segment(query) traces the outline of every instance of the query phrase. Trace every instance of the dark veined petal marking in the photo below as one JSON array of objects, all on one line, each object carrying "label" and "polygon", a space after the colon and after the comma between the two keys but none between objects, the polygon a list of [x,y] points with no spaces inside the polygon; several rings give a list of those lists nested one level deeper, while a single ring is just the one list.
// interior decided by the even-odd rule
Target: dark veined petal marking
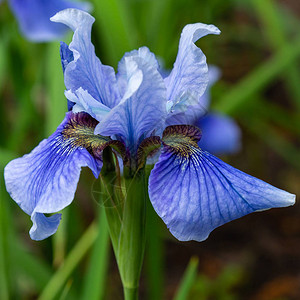
[{"label": "dark veined petal marking", "polygon": [[39,240],[44,239],[56,231],[60,221],[60,215],[52,216],[48,218],[43,215],[43,213],[55,213],[71,203],[74,197],[81,170],[81,167],[87,166],[92,170],[95,177],[98,177],[102,164],[100,155],[102,150],[107,146],[111,144],[118,145],[119,141],[112,141],[107,137],[97,136],[93,134],[94,129],[98,122],[85,113],[74,114],[70,111],[57,129],[49,138],[44,140],[30,153],[12,161],[5,168],[4,175],[7,190],[16,203],[28,214],[30,215],[33,223],[30,233],[32,239]]},{"label": "dark veined petal marking", "polygon": [[282,207],[293,205],[296,196],[274,187],[260,180],[242,172],[230,166],[211,154],[201,150],[197,144],[202,133],[195,127],[181,125],[167,127],[163,135],[163,143],[164,147],[158,162],[151,172],[149,179],[149,194],[153,207],[166,224],[174,236],[182,241],[191,240],[201,241],[206,239],[211,231],[220,225],[258,210],[263,210],[275,207]]},{"label": "dark veined petal marking", "polygon": [[123,143],[116,140],[112,140],[108,137],[103,136],[94,134],[94,129],[99,122],[86,113],[82,112],[81,113],[73,114],[69,121],[64,125],[64,129],[62,130],[61,137],[64,143],[70,147],[70,150],[79,147],[85,148],[94,158],[99,159],[104,148],[110,146],[116,150],[122,155],[125,153],[125,147]]},{"label": "dark veined petal marking", "polygon": [[78,147],[82,147],[88,150],[88,152],[94,156],[97,156],[98,150],[102,151],[104,146],[110,139],[109,137],[105,137],[98,135],[94,135],[94,130],[98,122],[86,113],[82,112],[77,114],[71,114],[71,116],[64,126],[64,127],[59,138],[66,146],[70,147],[70,150]]},{"label": "dark veined petal marking", "polygon": [[166,149],[168,149],[182,157],[185,157],[187,160],[193,154],[194,148],[198,148],[198,144],[197,144],[200,140],[202,135],[200,129],[194,126],[178,125],[169,126],[164,130],[162,142]]},{"label": "dark veined petal marking", "polygon": [[140,144],[137,151],[137,157],[138,167],[140,168],[144,166],[148,157],[152,157],[161,147],[161,141],[160,137],[156,136],[151,136],[151,137],[144,139]]}]

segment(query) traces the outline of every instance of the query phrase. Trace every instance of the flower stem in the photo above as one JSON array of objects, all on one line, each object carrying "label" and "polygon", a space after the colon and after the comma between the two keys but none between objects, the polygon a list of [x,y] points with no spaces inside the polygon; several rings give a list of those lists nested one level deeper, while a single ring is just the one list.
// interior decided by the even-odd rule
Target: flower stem
[{"label": "flower stem", "polygon": [[138,290],[137,286],[136,288],[128,288],[124,287],[124,299],[127,300],[138,300]]},{"label": "flower stem", "polygon": [[147,188],[144,168],[139,169],[138,171],[132,172],[130,168],[124,165],[123,185],[115,169],[111,150],[108,148],[103,151],[103,167],[101,172],[102,186],[107,199],[104,204],[111,238],[123,286],[125,300],[134,300],[138,299],[138,290],[140,275],[143,263],[146,235],[145,228],[146,210]]}]

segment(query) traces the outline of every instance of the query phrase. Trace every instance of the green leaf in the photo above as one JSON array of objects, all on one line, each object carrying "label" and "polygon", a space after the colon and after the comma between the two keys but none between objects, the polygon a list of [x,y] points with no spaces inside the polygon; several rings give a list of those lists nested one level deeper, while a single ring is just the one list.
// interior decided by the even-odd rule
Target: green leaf
[{"label": "green leaf", "polygon": [[2,148],[0,148],[0,170],[4,170],[3,169],[8,162],[16,158],[18,156],[15,153],[9,150]]},{"label": "green leaf", "polygon": [[20,242],[15,239],[10,238],[10,260],[11,265],[15,265],[17,267],[17,271],[28,277],[32,278],[38,290],[41,291],[46,285],[50,279],[53,273],[49,265],[48,265],[42,260],[35,256],[26,249]]},{"label": "green leaf", "polygon": [[98,236],[94,246],[92,250],[91,256],[87,273],[84,279],[83,294],[81,299],[86,300],[95,300],[104,299],[105,286],[106,282],[107,269],[109,260],[109,247],[110,243],[106,217],[104,207],[101,205],[99,205],[98,235]]},{"label": "green leaf", "polygon": [[128,3],[124,1],[120,0],[113,0],[105,1],[93,0],[94,10],[93,14],[96,19],[95,26],[99,31],[103,42],[102,44],[106,51],[106,54],[110,61],[110,63],[116,66],[117,63],[123,55],[125,51],[132,50],[136,45],[137,33],[136,28],[133,23],[133,20]]},{"label": "green leaf", "polygon": [[9,252],[7,228],[9,225],[7,216],[6,212],[7,210],[6,206],[7,206],[4,201],[6,200],[4,195],[5,191],[5,188],[3,182],[0,182],[0,189],[1,187],[0,194],[0,298],[4,300],[8,300],[10,292],[9,291],[9,276],[8,272],[9,262],[7,261],[7,257]]},{"label": "green leaf", "polygon": [[182,279],[179,287],[174,298],[174,300],[188,300],[189,293],[195,281],[197,276],[198,258],[194,257],[192,257],[186,269]]},{"label": "green leaf", "polygon": [[238,109],[242,107],[246,102],[251,101],[251,97],[253,97],[256,93],[262,89],[278,76],[290,65],[300,56],[300,37],[298,37],[288,44],[287,44],[270,59],[259,66],[253,71],[242,79],[231,91],[227,92],[225,96],[215,102],[212,108],[225,113],[234,115]]},{"label": "green leaf", "polygon": [[145,252],[146,260],[147,287],[148,295],[149,299],[153,299],[158,300],[162,299],[163,295],[164,279],[164,271],[165,267],[164,262],[164,245],[161,233],[160,220],[158,216],[155,212],[153,208],[149,199],[148,198],[147,205],[147,233],[146,254]]},{"label": "green leaf", "polygon": [[[264,33],[269,41],[271,48],[275,51],[283,48],[286,44],[290,43],[289,38],[288,40],[289,35],[284,25],[285,25],[283,21],[284,17],[277,6],[277,2],[270,0],[252,0],[253,5],[257,12],[259,18],[264,27]],[[300,87],[299,83],[300,79],[300,70],[296,64],[292,64],[287,67],[285,72],[281,75],[285,82],[289,90],[293,100],[297,108],[300,109]],[[298,25],[298,29],[300,29],[300,25]]]},{"label": "green leaf", "polygon": [[252,118],[245,116],[241,121],[251,132],[257,136],[267,145],[275,152],[294,167],[300,170],[300,154],[297,148],[292,145],[292,143],[282,136],[274,129],[267,123],[263,120],[259,118],[252,119]]},{"label": "green leaf", "polygon": [[45,68],[46,72],[46,80],[47,102],[46,134],[46,137],[50,135],[55,131],[57,127],[62,121],[64,117],[67,110],[67,100],[64,94],[65,89],[63,73],[61,64],[60,53],[60,46],[58,42],[54,42],[47,45],[47,56],[46,54],[47,59],[45,65],[40,67]]},{"label": "green leaf", "polygon": [[87,253],[88,251],[94,243],[97,237],[98,233],[97,227],[95,223],[92,223],[89,227],[81,237],[80,239],[70,252],[66,258],[63,265],[61,266],[49,281],[38,299],[41,300],[47,300],[54,299],[58,293],[64,286],[66,282],[71,275],[74,270],[82,259]]}]

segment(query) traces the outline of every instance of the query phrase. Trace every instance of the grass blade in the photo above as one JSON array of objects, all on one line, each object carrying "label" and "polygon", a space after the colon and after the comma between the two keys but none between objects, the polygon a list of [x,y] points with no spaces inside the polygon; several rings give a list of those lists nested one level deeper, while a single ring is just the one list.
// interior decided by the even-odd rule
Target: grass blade
[{"label": "grass blade", "polygon": [[132,17],[128,6],[128,2],[125,2],[121,0],[111,0],[107,1],[97,0],[93,1],[94,8],[94,12],[93,14],[96,19],[95,25],[96,27],[102,35],[101,37],[103,41],[102,46],[106,48],[106,54],[111,63],[115,66],[120,59],[123,55],[125,51],[132,50],[137,44],[137,33],[135,27],[132,23]]},{"label": "grass blade", "polygon": [[288,44],[274,55],[273,57],[266,62],[262,64],[253,71],[248,75],[243,78],[237,85],[222,98],[215,102],[212,108],[228,114],[235,114],[238,109],[242,106],[248,101],[259,91],[277,77],[291,64],[300,56],[300,37],[297,37],[294,41]]},{"label": "grass blade", "polygon": [[[285,37],[289,36],[285,30],[283,22],[283,17],[279,11],[276,3],[272,0],[267,0],[263,1],[259,0],[252,0],[253,5],[256,10],[258,16],[260,20],[264,27],[264,32],[268,39],[270,43],[271,47],[275,51],[284,47],[290,41]],[[300,109],[300,87],[299,83],[300,79],[300,71],[296,64],[292,64],[287,67],[287,69],[282,76],[289,90],[292,97],[297,108]]]},{"label": "grass blade", "polygon": [[2,184],[2,180],[1,178],[0,187],[1,187],[0,194],[0,299],[7,300],[9,299],[9,280],[8,275],[9,277],[8,270],[9,270],[8,265],[7,257],[8,253],[8,246],[7,229],[6,231],[8,225],[6,211],[6,206],[4,202],[5,196],[4,197],[5,190],[3,182]]},{"label": "grass blade", "polygon": [[63,265],[60,267],[50,280],[40,295],[39,300],[47,300],[54,299],[58,293],[64,286],[67,280],[70,276],[73,271],[94,243],[97,237],[97,228],[95,223],[92,223],[74,247],[66,258]]},{"label": "grass blade", "polygon": [[194,257],[192,257],[186,269],[179,287],[174,298],[174,300],[187,300],[191,288],[197,276],[198,258]]},{"label": "grass blade", "polygon": [[287,141],[284,137],[280,136],[275,130],[264,121],[258,118],[254,119],[254,120],[246,116],[240,120],[251,132],[257,136],[267,145],[275,152],[294,167],[300,170],[300,153],[297,148],[292,145],[291,142]]},{"label": "grass blade", "polygon": [[40,292],[46,285],[50,279],[52,275],[52,271],[49,265],[45,264],[45,262],[39,259],[28,252],[21,243],[14,239],[10,239],[10,255],[11,263],[18,267],[18,271],[27,276],[33,279],[36,286]]},{"label": "grass blade", "polygon": [[155,212],[149,200],[147,203],[148,204],[147,211],[147,234],[146,259],[146,270],[148,283],[148,287],[149,299],[155,299],[157,300],[162,299],[163,294],[164,274],[164,265],[163,242],[160,233],[160,229],[158,217]]},{"label": "grass blade", "polygon": [[99,206],[98,234],[98,236],[92,251],[88,272],[85,277],[83,293],[81,299],[88,300],[95,300],[104,299],[105,285],[106,279],[106,275],[109,259],[109,247],[110,243],[109,234],[105,212],[104,208],[101,206]]}]

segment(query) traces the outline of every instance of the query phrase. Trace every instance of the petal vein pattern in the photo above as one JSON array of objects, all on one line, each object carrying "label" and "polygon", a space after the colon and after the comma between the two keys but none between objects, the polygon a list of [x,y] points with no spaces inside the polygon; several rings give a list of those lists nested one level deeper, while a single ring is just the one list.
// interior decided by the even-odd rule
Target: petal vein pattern
[{"label": "petal vein pattern", "polygon": [[30,232],[32,239],[39,240],[43,239],[54,233],[59,225],[60,215],[55,215],[48,218],[41,214],[45,213],[53,213],[57,212],[70,204],[73,200],[82,167],[87,166],[91,169],[95,177],[98,177],[102,165],[101,156],[101,152],[105,146],[110,143],[109,138],[97,136],[93,134],[95,126],[98,122],[85,113],[74,114],[69,112],[54,134],[44,140],[30,153],[12,161],[5,168],[4,174],[7,190],[16,202],[26,213],[30,215],[34,224]]},{"label": "petal vein pattern", "polygon": [[[195,139],[188,137],[185,132],[197,132],[194,126],[168,126],[164,132],[163,141],[164,147],[158,162],[150,174],[149,183],[149,194],[153,207],[166,224],[173,235],[181,241],[193,240],[202,241],[206,239],[211,231],[223,224],[255,211],[265,210],[274,207],[283,207],[293,205],[295,201],[295,195],[285,192],[230,166],[209,153],[201,150],[197,145],[200,135]],[[191,129],[184,131],[184,127]]]},{"label": "petal vein pattern", "polygon": [[[133,83],[127,80],[131,93],[124,92],[129,98],[123,98],[122,102],[111,110],[109,114],[103,119],[96,128],[95,133],[110,136],[115,134],[119,136],[126,142],[126,146],[132,151],[136,151],[140,139],[148,136],[154,130],[162,126],[166,115],[165,104],[166,104],[165,87],[163,80],[157,69],[146,60],[135,55],[131,56],[127,56],[121,62],[125,65],[120,67],[125,78],[135,78]],[[134,76],[133,72],[137,73]]]}]

